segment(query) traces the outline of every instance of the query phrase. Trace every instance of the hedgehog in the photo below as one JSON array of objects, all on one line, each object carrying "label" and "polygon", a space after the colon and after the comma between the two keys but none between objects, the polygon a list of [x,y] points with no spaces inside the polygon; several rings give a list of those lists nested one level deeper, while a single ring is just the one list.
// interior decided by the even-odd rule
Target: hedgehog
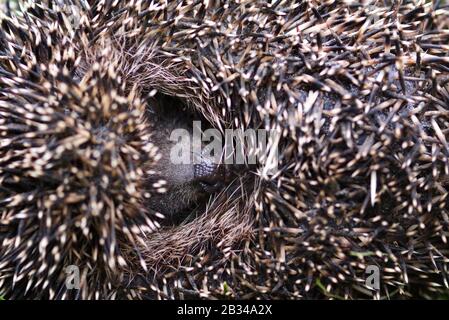
[{"label": "hedgehog", "polygon": [[[216,0],[178,1],[20,0],[18,13],[8,3],[0,19],[0,294],[9,299],[360,299],[396,299],[436,297],[448,292],[449,178],[449,6],[442,1],[288,1],[222,1]],[[190,135],[194,119],[223,133],[228,129],[273,131],[257,165],[212,165],[202,154],[200,163],[180,168],[167,161],[172,144],[166,132],[183,127]],[[67,287],[67,267],[80,268],[79,289]],[[371,267],[380,270],[378,288],[366,284]],[[244,148],[247,155],[256,151]]]}]

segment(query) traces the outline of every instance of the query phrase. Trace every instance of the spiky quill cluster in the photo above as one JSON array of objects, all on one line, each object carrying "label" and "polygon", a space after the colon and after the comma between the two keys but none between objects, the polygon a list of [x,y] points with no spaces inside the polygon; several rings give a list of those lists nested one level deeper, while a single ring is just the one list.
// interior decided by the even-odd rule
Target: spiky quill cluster
[{"label": "spiky quill cluster", "polygon": [[[175,298],[195,297],[274,298],[395,298],[426,295],[447,290],[448,259],[449,117],[449,8],[439,2],[398,1],[391,5],[378,1],[279,1],[70,1],[61,6],[58,1],[29,1],[20,17],[2,15],[0,43],[0,292],[9,297],[72,298],[74,293],[64,288],[64,267],[74,264],[85,270],[82,289],[75,297],[90,298],[136,297]],[[279,153],[278,173],[268,176],[263,163],[245,174],[231,196],[219,195],[202,216],[182,226],[157,230],[157,215],[145,207],[144,196],[156,192],[144,183],[152,162],[156,160],[145,110],[145,99],[156,91],[177,97],[206,117],[216,128],[268,129],[280,132],[280,140],[272,141],[266,155],[275,147]],[[380,291],[365,287],[368,265],[378,266],[381,273]]]}]

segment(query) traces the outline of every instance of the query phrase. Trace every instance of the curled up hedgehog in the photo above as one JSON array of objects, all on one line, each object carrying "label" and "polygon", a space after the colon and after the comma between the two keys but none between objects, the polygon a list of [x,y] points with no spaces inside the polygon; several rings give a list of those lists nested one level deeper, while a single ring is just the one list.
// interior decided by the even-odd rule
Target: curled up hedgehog
[{"label": "curled up hedgehog", "polygon": [[[331,299],[435,297],[448,292],[449,232],[449,6],[441,1],[264,1],[182,1],[32,0],[20,3],[18,12],[7,3],[0,16],[0,294],[9,299],[173,299],[196,298]],[[256,165],[213,164],[206,154],[195,164],[173,164],[169,158],[174,143],[169,134],[180,128],[191,134],[194,120],[202,123],[202,129],[274,131]],[[67,286],[67,267],[79,268],[79,289]],[[367,278],[373,268],[379,271],[379,286],[368,285]]]}]

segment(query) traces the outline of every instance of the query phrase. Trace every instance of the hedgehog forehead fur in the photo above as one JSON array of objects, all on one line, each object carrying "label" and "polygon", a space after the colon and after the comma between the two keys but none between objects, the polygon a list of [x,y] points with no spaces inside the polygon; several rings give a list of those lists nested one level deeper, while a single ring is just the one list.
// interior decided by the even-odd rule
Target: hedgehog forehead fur
[{"label": "hedgehog forehead fur", "polygon": [[[0,14],[0,294],[10,298],[225,298],[398,298],[416,295],[425,296],[448,289],[448,273],[449,103],[449,8],[440,2],[406,1],[366,1],[370,4],[354,1],[68,1],[26,1],[21,12]],[[160,214],[145,206],[149,198],[161,192],[159,183],[150,183],[159,153],[152,141],[151,118],[146,111],[148,102],[156,93],[177,98],[192,112],[198,112],[216,129],[275,129],[281,137],[268,145],[267,156],[274,147],[279,151],[278,173],[267,177],[265,163],[244,171],[206,205],[204,212],[178,226],[162,227]],[[81,290],[72,292],[65,287],[66,267],[74,264],[81,269]],[[381,269],[381,290],[375,291],[365,286],[366,268],[373,264]]]}]

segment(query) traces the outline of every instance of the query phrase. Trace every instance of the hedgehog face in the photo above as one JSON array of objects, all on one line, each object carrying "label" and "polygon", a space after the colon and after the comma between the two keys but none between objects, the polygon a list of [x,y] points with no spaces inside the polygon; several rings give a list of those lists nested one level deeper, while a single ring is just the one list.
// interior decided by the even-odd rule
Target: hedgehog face
[{"label": "hedgehog face", "polygon": [[[193,145],[191,144],[193,133],[192,123],[201,119],[193,114],[177,100],[171,98],[158,96],[148,102],[148,118],[152,132],[151,141],[158,149],[160,158],[156,165],[152,167],[151,182],[158,182],[163,188],[164,193],[154,195],[150,198],[148,207],[165,215],[171,223],[182,220],[186,213],[190,213],[194,208],[202,206],[208,199],[210,195],[220,190],[223,186],[224,171],[222,167],[214,164],[211,158],[203,154],[199,163],[177,164],[171,158],[172,151],[175,145],[189,151],[193,154]],[[180,129],[189,134],[178,142],[171,139],[171,133]]]}]

